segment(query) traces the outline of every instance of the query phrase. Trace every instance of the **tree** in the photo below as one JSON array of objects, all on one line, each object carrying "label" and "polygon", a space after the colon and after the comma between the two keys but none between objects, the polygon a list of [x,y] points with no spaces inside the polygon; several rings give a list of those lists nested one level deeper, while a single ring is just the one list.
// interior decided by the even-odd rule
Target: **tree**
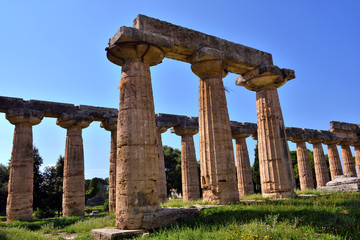
[{"label": "tree", "polygon": [[178,193],[182,191],[181,166],[181,151],[165,145],[164,147],[163,145],[165,164],[166,179],[167,185],[167,194],[170,195],[170,190],[173,189],[177,189]]},{"label": "tree", "polygon": [[6,207],[8,191],[9,170],[9,166],[6,166],[2,164],[0,164],[0,216],[2,216],[6,214]]},{"label": "tree", "polygon": [[256,146],[254,150],[254,156],[255,154],[254,163],[252,167],[251,166],[252,170],[252,175],[254,187],[254,192],[257,193],[261,192],[260,172],[259,165],[258,148],[258,144],[256,144]]},{"label": "tree", "polygon": [[41,208],[43,204],[47,205],[47,203],[44,203],[44,193],[42,192],[43,176],[40,170],[40,168],[43,162],[43,160],[39,153],[39,151],[34,145],[33,150],[33,175],[34,179],[33,182],[34,186],[33,193],[33,209]]}]

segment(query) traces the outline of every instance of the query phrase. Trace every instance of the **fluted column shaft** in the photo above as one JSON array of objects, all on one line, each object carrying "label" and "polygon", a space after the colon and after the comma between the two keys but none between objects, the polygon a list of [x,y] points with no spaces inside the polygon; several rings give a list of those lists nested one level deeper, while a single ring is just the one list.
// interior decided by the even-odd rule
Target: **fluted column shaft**
[{"label": "fluted column shaft", "polygon": [[262,193],[264,197],[273,197],[278,198],[289,197],[294,195],[293,169],[290,160],[290,155],[287,142],[283,118],[278,95],[276,87],[263,87],[256,91],[257,118],[258,134],[259,161],[261,178]]},{"label": "fluted column shaft", "polygon": [[360,178],[360,146],[358,145],[356,145],[355,148],[355,160],[356,164],[357,176],[358,177]]},{"label": "fluted column shaft", "polygon": [[245,137],[241,138],[236,138],[236,153],[237,173],[238,185],[239,197],[243,197],[254,193],[254,187],[252,177],[252,173],[251,169],[249,156]]},{"label": "fluted column shaft", "polygon": [[117,136],[117,119],[112,118],[104,120],[101,124],[101,128],[102,127],[106,130],[111,132],[110,149],[110,157],[109,176],[109,212],[115,212],[116,208],[116,168]]},{"label": "fluted column shaft", "polygon": [[355,163],[351,152],[350,147],[349,145],[341,145],[342,161],[343,159],[344,172],[346,175],[350,175],[354,177],[356,176],[356,174]]},{"label": "fluted column shaft", "polygon": [[296,142],[297,148],[297,162],[299,174],[300,186],[301,190],[310,189],[314,189],[314,181],[313,174],[311,168],[309,159],[308,152],[305,141],[299,141],[301,142]]},{"label": "fluted column shaft", "polygon": [[168,129],[160,129],[158,128],[157,132],[158,142],[157,147],[158,145],[159,173],[157,183],[157,189],[159,201],[163,203],[167,201],[167,191],[166,180],[165,163],[163,147],[162,142],[161,134],[167,130]]},{"label": "fluted column shaft", "polygon": [[10,166],[10,172],[8,186],[8,193],[6,210],[7,216],[7,221],[10,222],[18,220],[31,220],[33,211],[33,143],[32,126],[40,123],[42,119],[43,115],[30,113],[30,115],[15,115],[7,113],[6,117],[10,122],[15,125],[13,144]]},{"label": "fluted column shaft", "polygon": [[321,142],[314,142],[313,145],[313,152],[315,169],[315,173],[316,177],[317,187],[322,187],[330,180],[324,154]]},{"label": "fluted column shaft", "polygon": [[328,144],[328,150],[329,164],[331,175],[331,180],[334,180],[336,176],[343,175],[343,172],[341,162],[336,144]]},{"label": "fluted column shaft", "polygon": [[234,155],[229,117],[227,107],[225,92],[222,79],[226,74],[224,70],[223,62],[219,60],[211,60],[207,61],[202,61],[192,64],[192,71],[200,78],[199,83],[199,130],[200,152],[201,184],[203,191],[203,199],[206,201],[215,202],[221,204],[225,204],[238,201],[238,193],[236,181],[236,176]]}]

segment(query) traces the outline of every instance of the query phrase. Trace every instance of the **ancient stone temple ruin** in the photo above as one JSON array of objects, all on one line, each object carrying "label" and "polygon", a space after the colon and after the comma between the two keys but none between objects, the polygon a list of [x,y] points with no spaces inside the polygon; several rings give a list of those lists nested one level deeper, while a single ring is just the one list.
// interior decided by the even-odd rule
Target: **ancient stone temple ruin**
[{"label": "ancient stone temple ruin", "polygon": [[[354,176],[360,173],[360,125],[331,121],[329,131],[286,127],[281,110],[277,89],[296,76],[294,71],[277,67],[273,63],[271,54],[145,16],[139,15],[134,21],[133,27],[121,27],[109,41],[109,45],[106,49],[107,58],[114,64],[121,66],[119,108],[115,109],[32,100],[28,101],[18,98],[0,97],[0,110],[15,128],[10,170],[7,207],[7,221],[30,220],[32,215],[33,176],[32,163],[32,126],[40,123],[44,117],[57,118],[57,124],[66,130],[63,200],[63,216],[83,215],[85,204],[84,179],[84,163],[82,133],[94,121],[102,122],[100,126],[111,133],[109,181],[109,210],[116,212],[116,229],[156,228],[163,224],[158,220],[167,218],[169,211],[160,209],[160,202],[166,202],[166,179],[161,134],[169,130],[181,138],[181,159],[183,200],[195,200],[200,198],[200,184],[203,200],[220,204],[236,203],[239,198],[254,193],[254,188],[246,139],[251,136],[258,141],[262,193],[264,197],[285,198],[294,196],[295,180],[287,141],[296,143],[299,175],[301,189],[313,189],[315,181],[319,187],[343,174]],[[199,77],[199,117],[164,114],[155,114],[151,78],[151,67],[161,63],[164,57],[189,63],[189,70]],[[236,84],[256,93],[257,123],[244,123],[230,120],[228,112],[223,81],[228,72],[237,74]],[[315,177],[312,173],[306,147],[306,142],[314,145]],[[200,143],[200,177],[198,171],[193,136],[198,133]],[[323,148],[327,144],[331,177],[328,173]],[[341,146],[344,172],[336,145]],[[349,146],[355,146],[355,165]],[[233,138],[236,142],[234,152]]]}]

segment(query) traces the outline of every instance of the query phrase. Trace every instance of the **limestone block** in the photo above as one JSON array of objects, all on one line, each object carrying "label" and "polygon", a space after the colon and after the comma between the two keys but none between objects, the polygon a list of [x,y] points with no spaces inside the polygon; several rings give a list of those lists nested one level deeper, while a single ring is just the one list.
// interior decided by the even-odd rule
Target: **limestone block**
[{"label": "limestone block", "polygon": [[341,144],[341,149],[343,164],[344,168],[344,172],[346,175],[350,175],[354,177],[357,175],[356,172],[355,164],[350,148],[350,146],[346,144],[345,145]]},{"label": "limestone block", "polygon": [[319,190],[338,191],[359,191],[360,189],[360,178],[349,176],[351,175],[339,175],[341,176],[336,176],[335,179],[327,183],[326,186],[322,187],[318,187]]}]

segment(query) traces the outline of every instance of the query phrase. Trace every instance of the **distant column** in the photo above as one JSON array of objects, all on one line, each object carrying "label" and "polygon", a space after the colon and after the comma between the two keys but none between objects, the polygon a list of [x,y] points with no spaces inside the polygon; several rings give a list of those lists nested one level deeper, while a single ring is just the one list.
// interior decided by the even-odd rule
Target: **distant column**
[{"label": "distant column", "polygon": [[309,159],[308,151],[306,146],[305,139],[301,141],[292,141],[296,143],[297,148],[297,162],[299,174],[300,186],[301,190],[310,189],[314,189],[314,180]]},{"label": "distant column", "polygon": [[84,164],[83,142],[82,137],[82,129],[88,127],[92,120],[90,117],[78,115],[71,115],[63,114],[63,116],[57,119],[57,124],[61,127],[67,129],[64,163],[63,186],[63,201],[62,205],[63,211],[63,216],[80,216],[84,215],[85,205],[85,187]]},{"label": "distant column", "polygon": [[350,175],[354,177],[358,176],[356,174],[355,162],[353,158],[351,150],[349,144],[352,142],[342,141],[341,143],[340,141],[342,157],[344,169],[344,173],[347,175]]},{"label": "distant column", "polygon": [[35,111],[13,110],[9,110],[6,114],[6,118],[10,123],[15,125],[13,144],[10,166],[10,173],[8,185],[8,193],[6,210],[7,214],[7,221],[10,222],[18,220],[31,220],[33,211],[33,141],[32,126],[39,124],[43,118],[43,114]]},{"label": "distant column", "polygon": [[328,172],[328,169],[326,164],[325,157],[322,146],[322,139],[314,139],[309,141],[312,145],[313,143],[313,153],[315,169],[315,173],[316,177],[317,187],[323,187],[330,179]]},{"label": "distant column", "polygon": [[167,131],[167,128],[157,127],[158,141],[157,145],[158,147],[159,170],[158,179],[156,185],[158,196],[160,202],[163,203],[167,201],[167,191],[166,180],[165,163],[163,147],[161,134]]},{"label": "distant column", "polygon": [[116,150],[117,138],[117,118],[110,118],[103,121],[102,120],[101,127],[106,130],[111,132],[110,156],[109,177],[109,212],[115,212],[116,208],[116,154],[117,148]]},{"label": "distant column", "polygon": [[352,143],[352,146],[356,147],[355,148],[355,160],[357,173],[357,177],[359,177],[360,179],[360,142],[354,142],[356,143]]},{"label": "distant column", "polygon": [[237,78],[236,85],[244,86],[248,89],[256,92],[257,118],[257,131],[258,137],[259,159],[262,194],[264,197],[283,198],[295,196],[294,188],[295,188],[292,165],[290,158],[290,154],[286,137],[285,127],[279,100],[277,89],[289,80],[294,78],[295,74],[292,70],[284,69],[280,69],[275,66],[261,66]]},{"label": "distant column", "polygon": [[182,186],[183,200],[186,201],[198,200],[200,197],[199,180],[197,163],[193,138],[193,134],[194,135],[198,133],[198,127],[191,127],[189,126],[185,127],[179,126],[172,129],[171,128],[171,132],[177,134],[175,135],[181,136],[181,164],[182,182]]},{"label": "distant column", "polygon": [[243,197],[254,193],[254,187],[252,177],[252,173],[251,169],[249,156],[246,142],[246,138],[250,136],[250,134],[245,134],[237,133],[233,132],[232,136],[236,141],[236,154],[237,174],[239,197]]},{"label": "distant column", "polygon": [[[239,197],[237,188],[235,164],[230,124],[224,87],[222,79],[227,73],[223,60],[202,60],[197,59],[191,66],[192,71],[199,77],[199,130],[200,152],[201,184],[203,192],[203,200],[211,202],[215,202],[219,204],[226,204],[238,201]],[[206,49],[201,49],[201,54],[206,55]]]},{"label": "distant column", "polygon": [[337,146],[338,140],[326,140],[325,139],[324,144],[327,144],[328,148],[329,165],[330,169],[331,176],[331,180],[334,180],[336,176],[343,175],[343,172],[341,162],[338,151]]}]

